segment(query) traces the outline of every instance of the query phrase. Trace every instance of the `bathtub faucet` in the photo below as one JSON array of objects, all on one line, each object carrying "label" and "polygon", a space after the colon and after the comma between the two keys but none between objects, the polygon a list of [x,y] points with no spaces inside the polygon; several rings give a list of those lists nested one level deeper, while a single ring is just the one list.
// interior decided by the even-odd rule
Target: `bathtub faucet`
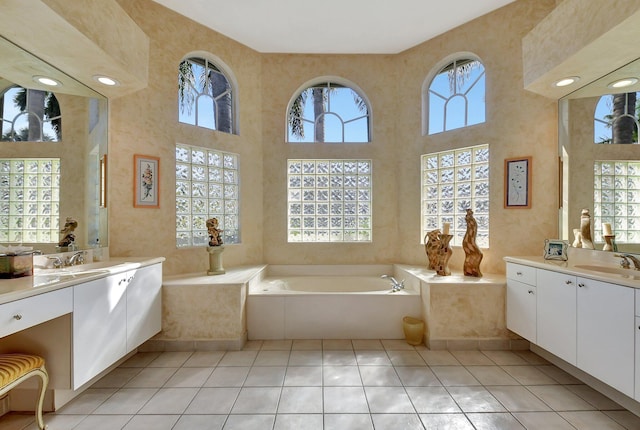
[{"label": "bathtub faucet", "polygon": [[381,275],[381,278],[386,279],[390,279],[392,287],[392,292],[395,292],[404,289],[404,280],[398,282],[393,276],[384,274],[386,275]]}]

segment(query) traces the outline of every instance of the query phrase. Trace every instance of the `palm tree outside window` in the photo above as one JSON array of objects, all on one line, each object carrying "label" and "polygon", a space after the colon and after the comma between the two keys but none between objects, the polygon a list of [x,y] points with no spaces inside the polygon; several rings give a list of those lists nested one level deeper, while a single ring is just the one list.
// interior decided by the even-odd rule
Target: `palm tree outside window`
[{"label": "palm tree outside window", "polygon": [[61,115],[58,100],[52,92],[25,88],[18,86],[12,86],[0,94],[0,105],[1,141],[10,141],[14,142],[21,141],[37,142],[48,141],[56,142],[61,140]]},{"label": "palm tree outside window", "polygon": [[629,93],[607,94],[600,97],[596,105],[594,116],[594,143],[599,144],[627,144],[638,143],[638,131],[639,127],[638,114],[639,104],[640,98],[636,92]]},{"label": "palm tree outside window", "polygon": [[325,80],[306,86],[298,93],[294,97],[290,103],[287,116],[287,134],[288,142],[319,143],[325,142],[338,143],[362,143],[371,141],[370,124],[371,111],[368,102],[361,92],[348,82],[337,79],[329,81]]},{"label": "palm tree outside window", "polygon": [[237,134],[233,89],[231,82],[221,65],[217,65],[205,58],[191,57],[182,61],[179,66],[178,80],[179,112],[179,121],[184,123],[232,134]]},{"label": "palm tree outside window", "polygon": [[423,91],[424,120],[423,133],[429,135],[486,122],[485,121],[485,70],[481,60],[465,56],[446,63],[433,77],[426,91]]}]

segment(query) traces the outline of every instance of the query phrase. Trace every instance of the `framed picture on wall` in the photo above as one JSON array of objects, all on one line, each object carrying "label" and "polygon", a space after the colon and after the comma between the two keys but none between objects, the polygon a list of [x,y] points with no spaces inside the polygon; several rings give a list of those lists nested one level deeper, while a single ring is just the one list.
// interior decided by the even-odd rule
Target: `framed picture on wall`
[{"label": "framed picture on wall", "polygon": [[134,154],[134,207],[139,208],[159,208],[159,158],[145,155]]},{"label": "framed picture on wall", "polygon": [[531,164],[532,158],[530,157],[524,157],[505,159],[505,193],[504,208],[531,208]]}]

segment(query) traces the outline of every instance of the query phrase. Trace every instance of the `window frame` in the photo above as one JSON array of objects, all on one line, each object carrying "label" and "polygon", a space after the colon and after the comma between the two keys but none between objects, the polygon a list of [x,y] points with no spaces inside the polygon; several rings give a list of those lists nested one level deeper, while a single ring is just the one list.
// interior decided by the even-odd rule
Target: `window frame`
[{"label": "window frame", "polygon": [[[460,129],[480,124],[486,123],[486,101],[482,106],[483,112],[481,121],[469,123],[469,113],[472,108],[471,104],[466,96],[482,78],[484,82],[485,91],[481,98],[482,100],[486,100],[486,68],[480,57],[470,52],[460,52],[449,56],[438,63],[429,73],[423,82],[421,93],[422,93],[422,132],[423,136],[428,136]],[[431,105],[431,88],[436,78],[448,67],[461,61],[470,61],[479,62],[482,67],[482,73],[464,93],[455,92],[447,98],[439,95],[445,102],[443,106],[443,119],[442,130],[430,132],[431,125],[430,122],[431,111],[435,108]],[[447,129],[447,105],[453,98],[462,96],[465,100],[464,125]]]},{"label": "window frame", "polygon": [[[346,79],[335,76],[322,76],[308,81],[299,87],[293,94],[287,105],[285,116],[285,137],[286,143],[293,144],[314,144],[318,143],[337,144],[352,144],[371,143],[373,139],[372,130],[373,116],[371,104],[363,90],[354,83]],[[354,92],[361,100],[367,112],[358,117],[351,118],[346,120],[334,111],[328,110],[322,114],[325,116],[330,115],[338,118],[342,124],[342,141],[337,141],[327,140],[317,141],[314,131],[313,140],[296,140],[291,138],[290,117],[292,114],[292,110],[296,101],[304,91],[316,87],[321,87],[325,85],[330,89],[332,84],[342,88],[347,88]],[[353,122],[363,119],[367,118],[367,140],[363,141],[357,141],[345,140],[344,125]],[[313,122],[309,119],[301,118],[302,122]],[[314,128],[316,119],[315,117],[314,122]],[[330,99],[328,103],[330,107]]]},{"label": "window frame", "polygon": [[[230,87],[228,91],[231,99],[231,106],[230,110],[231,118],[231,130],[227,131],[217,129],[218,123],[218,118],[215,118],[216,129],[199,124],[197,112],[198,107],[197,98],[206,95],[202,92],[196,91],[197,93],[193,108],[197,113],[194,113],[195,119],[195,123],[181,121],[182,101],[180,94],[180,85],[178,85],[178,123],[198,127],[205,128],[209,130],[235,135],[239,135],[239,124],[238,89],[237,80],[231,70],[219,57],[204,51],[194,51],[184,56],[178,64],[178,79],[180,83],[180,66],[186,61],[194,59],[202,61],[206,64],[210,64],[226,79],[227,83]],[[217,103],[215,98],[210,93],[205,96],[211,97],[216,105],[213,114],[218,115]],[[224,93],[217,96],[219,99]]]}]

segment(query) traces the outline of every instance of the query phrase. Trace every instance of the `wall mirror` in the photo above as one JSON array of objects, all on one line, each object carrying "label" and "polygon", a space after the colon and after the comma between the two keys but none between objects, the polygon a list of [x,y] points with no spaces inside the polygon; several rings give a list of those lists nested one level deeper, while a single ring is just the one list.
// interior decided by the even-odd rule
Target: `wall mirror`
[{"label": "wall mirror", "polygon": [[[559,147],[561,163],[561,184],[560,237],[574,243],[574,229],[579,229],[582,209],[589,209],[595,249],[602,250],[605,244],[604,234],[610,224],[617,251],[640,253],[640,146],[638,142],[638,102],[640,98],[640,59],[582,87],[559,101]],[[615,83],[626,80],[626,86],[618,87]],[[617,116],[622,119],[613,121]]]},{"label": "wall mirror", "polygon": [[[2,138],[0,142],[0,245],[28,245],[47,253],[55,252],[61,237],[60,231],[67,217],[77,219],[78,225],[74,232],[76,245],[80,248],[108,245],[106,194],[107,171],[106,166],[108,140],[107,136],[108,104],[106,98],[0,36],[0,116],[2,124]],[[60,116],[55,127],[45,127],[44,136],[32,133],[26,129],[53,115],[27,109],[28,113],[21,113],[17,105],[31,103],[30,92],[23,89],[38,90],[33,93],[46,100],[53,93],[59,106]],[[57,84],[51,87],[40,81],[44,76]],[[20,94],[29,98],[19,102]],[[42,107],[43,101],[33,104]]]}]

